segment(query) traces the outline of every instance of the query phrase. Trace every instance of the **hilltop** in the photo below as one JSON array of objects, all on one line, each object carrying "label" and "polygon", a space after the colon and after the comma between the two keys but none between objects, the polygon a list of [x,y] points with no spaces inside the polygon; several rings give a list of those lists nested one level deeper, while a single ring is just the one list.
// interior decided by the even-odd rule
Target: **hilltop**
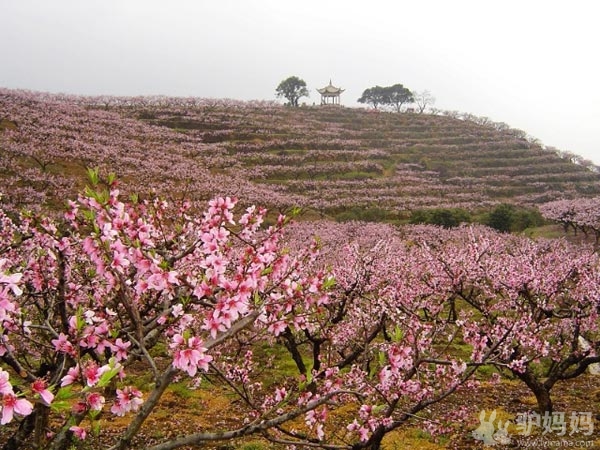
[{"label": "hilltop", "polygon": [[592,196],[600,193],[600,175],[595,168],[540,146],[518,130],[505,129],[445,115],[375,112],[363,109],[332,107],[287,108],[273,103],[157,97],[118,98],[76,97],[0,90],[0,146],[2,153],[0,187],[5,203],[17,207],[56,206],[83,187],[87,168],[98,168],[101,174],[116,173],[123,190],[144,193],[154,190],[168,196],[205,200],[215,195],[236,195],[244,204],[257,203],[281,210],[297,205],[325,216],[335,217],[356,208],[406,219],[413,210],[433,208],[463,208],[470,211],[482,211],[504,202],[527,207],[556,199]]},{"label": "hilltop", "polygon": [[[307,217],[362,218],[407,222],[415,212],[452,207],[480,213],[508,203],[528,208],[561,198],[576,199],[599,194],[598,169],[580,160],[542,147],[520,131],[449,115],[394,114],[344,108],[286,108],[273,103],[171,98],[83,98],[0,90],[0,190],[2,194],[0,279],[3,317],[2,365],[7,427],[0,427],[0,439],[12,447],[61,448],[87,434],[87,441],[73,446],[91,448],[278,448],[291,445],[330,448],[482,448],[487,444],[478,425],[490,410],[488,426],[498,414],[516,446],[562,436],[561,430],[538,425],[551,409],[570,419],[568,441],[598,445],[592,433],[599,392],[599,377],[582,373],[598,361],[590,349],[598,349],[599,274],[600,256],[596,246],[559,239],[532,239],[479,226],[448,228],[318,220],[274,221],[260,207],[241,211],[228,197],[197,205],[216,195],[237,195],[242,206],[255,202],[275,210],[304,206]],[[598,238],[596,200],[546,203],[547,216]],[[15,219],[10,209],[27,208],[54,211],[84,187],[88,175],[101,180],[70,206],[66,219],[56,226],[43,215]],[[541,413],[526,433],[517,434],[517,421],[531,416],[536,406]],[[128,202],[126,193],[146,198],[156,192],[174,202]]]}]

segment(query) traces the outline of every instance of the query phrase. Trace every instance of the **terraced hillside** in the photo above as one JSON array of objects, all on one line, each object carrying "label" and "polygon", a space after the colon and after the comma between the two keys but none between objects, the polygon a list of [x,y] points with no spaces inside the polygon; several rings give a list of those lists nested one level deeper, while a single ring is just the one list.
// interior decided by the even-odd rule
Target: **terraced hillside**
[{"label": "terraced hillside", "polygon": [[172,115],[172,111],[159,111],[150,122],[186,130],[208,141],[221,143],[226,149],[232,166],[239,164],[252,182],[269,184],[280,192],[304,197],[309,205],[320,210],[361,206],[382,206],[399,209],[448,206],[459,206],[470,209],[505,201],[523,204],[534,204],[558,197],[587,195],[598,193],[598,174],[564,159],[507,131],[503,133],[480,125],[447,117],[409,114],[371,113],[361,110],[332,108],[286,109],[272,110],[256,109],[250,113],[223,108],[210,114],[187,112],[182,116]]},{"label": "terraced hillside", "polygon": [[360,109],[323,107],[287,108],[273,104],[174,98],[93,98],[54,96],[0,89],[0,147],[3,153],[0,186],[6,201],[16,206],[54,204],[82,185],[86,168],[98,167],[102,173],[116,172],[124,189],[145,192],[151,188],[173,196],[184,195],[203,200],[214,195],[234,194],[245,203],[259,203],[283,209],[292,205],[308,207],[323,214],[334,215],[351,208],[369,208],[400,213],[426,208],[459,207],[472,211],[486,209],[503,202],[533,205],[556,199],[597,195],[600,191],[600,176],[594,167],[577,164],[526,139],[522,134],[509,129],[501,131],[489,126],[441,115],[378,113]]}]

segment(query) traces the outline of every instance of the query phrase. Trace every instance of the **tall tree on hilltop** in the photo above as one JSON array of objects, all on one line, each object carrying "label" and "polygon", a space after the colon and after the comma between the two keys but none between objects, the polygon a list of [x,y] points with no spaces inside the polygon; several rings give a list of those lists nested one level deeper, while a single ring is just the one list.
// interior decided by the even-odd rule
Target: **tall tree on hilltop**
[{"label": "tall tree on hilltop", "polygon": [[378,105],[384,105],[388,104],[386,88],[380,86],[377,86],[366,89],[361,96],[357,101],[360,103],[364,103],[372,105],[374,109],[378,109]]},{"label": "tall tree on hilltop", "polygon": [[403,105],[405,104],[414,103],[414,98],[412,92],[401,84],[397,84],[385,88],[385,96],[388,105],[393,106],[396,112],[400,112]]},{"label": "tall tree on hilltop", "polygon": [[296,76],[291,76],[281,82],[276,89],[276,94],[278,98],[282,97],[288,100],[290,106],[294,106],[295,107],[299,106],[298,102],[300,98],[305,96],[308,97],[309,93],[307,89],[305,81]]}]

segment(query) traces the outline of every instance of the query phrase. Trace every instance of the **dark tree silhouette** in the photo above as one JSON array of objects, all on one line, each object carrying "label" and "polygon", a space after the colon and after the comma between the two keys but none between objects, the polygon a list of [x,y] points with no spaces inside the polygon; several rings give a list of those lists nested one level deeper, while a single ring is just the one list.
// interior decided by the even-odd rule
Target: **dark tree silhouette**
[{"label": "dark tree silhouette", "polygon": [[281,82],[276,89],[276,94],[278,98],[282,97],[288,100],[290,106],[297,107],[299,99],[305,96],[309,96],[305,81],[295,76],[291,76]]}]

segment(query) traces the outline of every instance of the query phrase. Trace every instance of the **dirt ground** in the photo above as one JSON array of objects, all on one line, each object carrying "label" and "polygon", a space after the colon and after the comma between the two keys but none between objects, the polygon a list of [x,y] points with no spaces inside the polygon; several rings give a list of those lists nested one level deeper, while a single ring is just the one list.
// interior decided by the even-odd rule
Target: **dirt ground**
[{"label": "dirt ground", "polygon": [[[523,384],[515,381],[509,381],[494,385],[485,385],[480,389],[452,397],[436,408],[457,408],[468,405],[473,411],[472,421],[456,425],[451,433],[433,438],[413,423],[385,437],[383,449],[390,450],[421,449],[428,450],[442,449],[463,450],[494,448],[516,449],[523,448],[577,448],[600,449],[600,377],[587,374],[576,379],[561,383],[553,388],[554,412],[564,412],[567,418],[572,414],[591,413],[593,432],[589,434],[590,426],[576,433],[567,419],[566,434],[561,437],[557,431],[543,433],[542,428],[533,426],[530,436],[522,436],[515,423],[517,415],[533,411],[536,405],[535,398]],[[189,396],[180,390],[166,392],[159,407],[148,420],[132,445],[132,449],[141,450],[169,439],[206,428],[215,429],[224,428],[233,423],[236,408],[223,393],[198,390]],[[489,446],[473,437],[473,432],[480,425],[479,416],[481,410],[486,410],[485,416],[488,421],[492,411],[496,411],[496,419],[493,424],[497,432],[500,422],[511,421],[508,430],[510,442],[504,441]],[[119,431],[126,425],[127,418],[117,418],[105,413],[102,426],[103,433],[101,438],[91,438],[73,447],[79,449],[98,449],[110,447]],[[255,450],[280,448],[256,436],[240,441],[218,443],[200,448],[220,450]],[[6,443],[15,427],[11,425],[0,427],[0,443]],[[186,447],[185,450],[201,447]],[[28,445],[27,450],[34,449]]]}]

